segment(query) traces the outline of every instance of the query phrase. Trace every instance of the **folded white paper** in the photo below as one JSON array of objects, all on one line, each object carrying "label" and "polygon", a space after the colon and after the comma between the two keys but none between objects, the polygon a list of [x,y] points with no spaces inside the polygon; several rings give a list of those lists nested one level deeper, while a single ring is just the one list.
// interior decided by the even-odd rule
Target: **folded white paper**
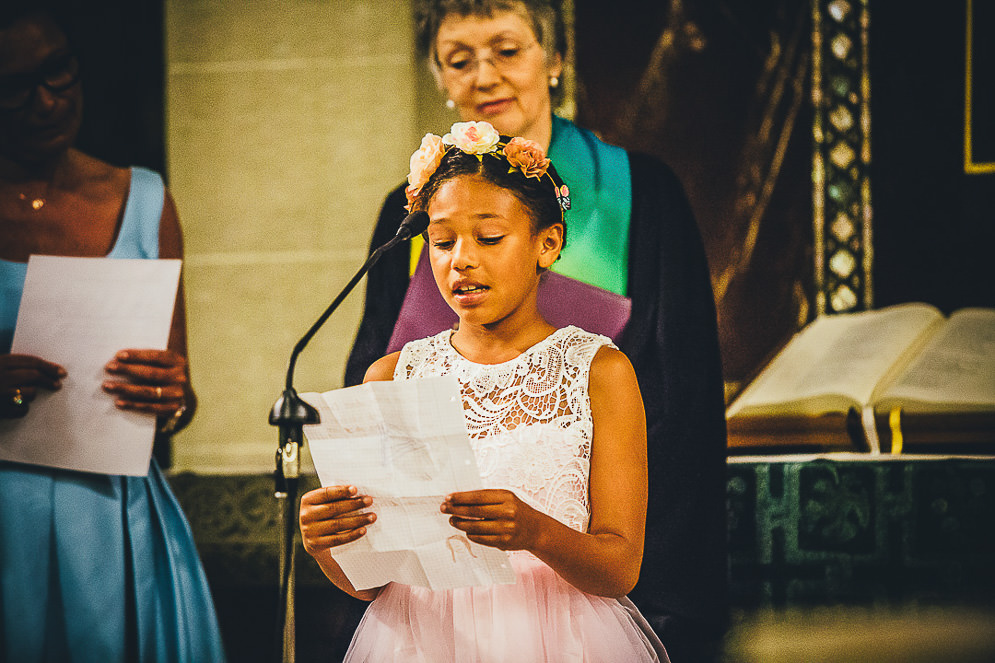
[{"label": "folded white paper", "polygon": [[355,485],[361,494],[371,495],[377,519],[359,540],[332,549],[332,555],[357,590],[381,586],[390,581],[436,589],[450,589],[464,586],[514,583],[515,577],[506,552],[474,543],[447,522],[449,517],[439,510],[446,494],[483,488],[468,436],[458,384],[454,376],[411,380],[376,382],[302,397],[318,409],[322,423],[305,426],[307,444],[322,486]]},{"label": "folded white paper", "polygon": [[11,353],[32,355],[62,365],[68,373],[60,390],[53,392],[40,389],[25,418],[0,420],[0,459],[11,461],[104,474],[145,475],[148,471],[155,431],[155,417],[116,409],[113,397],[102,390],[102,382],[110,377],[103,368],[121,349],[166,349],[181,269],[179,260],[152,260],[35,256],[30,257],[11,349]]}]

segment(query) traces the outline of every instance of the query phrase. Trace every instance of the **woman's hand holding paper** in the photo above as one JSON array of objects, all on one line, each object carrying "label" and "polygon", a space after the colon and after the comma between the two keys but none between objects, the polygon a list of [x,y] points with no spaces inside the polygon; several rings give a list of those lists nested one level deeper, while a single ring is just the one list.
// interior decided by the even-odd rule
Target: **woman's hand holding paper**
[{"label": "woman's hand holding paper", "polygon": [[186,404],[188,391],[187,362],[183,355],[172,350],[129,350],[121,350],[105,367],[108,373],[122,379],[104,381],[103,389],[115,397],[115,404],[118,408],[160,415],[174,413]]},{"label": "woman's hand holding paper", "polygon": [[0,354],[0,408],[0,418],[18,418],[26,415],[29,403],[36,397],[38,388],[53,390],[61,389],[61,381],[66,375],[65,369],[58,365],[30,355],[10,354]]}]

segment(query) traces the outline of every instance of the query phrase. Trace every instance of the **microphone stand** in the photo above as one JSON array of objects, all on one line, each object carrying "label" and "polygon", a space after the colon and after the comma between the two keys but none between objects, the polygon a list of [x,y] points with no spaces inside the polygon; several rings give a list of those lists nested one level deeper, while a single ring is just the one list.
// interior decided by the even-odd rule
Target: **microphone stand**
[{"label": "microphone stand", "polygon": [[277,619],[277,660],[283,663],[294,663],[296,646],[294,613],[295,569],[294,548],[300,465],[300,453],[303,446],[303,425],[320,423],[319,414],[315,408],[299,397],[293,385],[294,372],[298,356],[317,332],[361,279],[384,253],[411,237],[424,231],[428,224],[428,215],[423,212],[415,212],[406,216],[394,237],[371,254],[359,270],[295,346],[292,351],[286,377],[285,389],[274,405],[269,415],[269,423],[278,427],[278,446],[275,459],[275,496],[279,503],[279,520],[281,532],[280,555],[280,576]]}]

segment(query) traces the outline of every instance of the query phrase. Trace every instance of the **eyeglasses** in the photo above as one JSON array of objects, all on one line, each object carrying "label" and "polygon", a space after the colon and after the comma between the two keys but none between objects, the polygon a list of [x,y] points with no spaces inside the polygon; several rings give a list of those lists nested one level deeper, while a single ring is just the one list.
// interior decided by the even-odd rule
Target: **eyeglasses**
[{"label": "eyeglasses", "polygon": [[[444,73],[460,78],[468,78],[477,72],[481,62],[488,62],[501,72],[511,71],[521,67],[529,50],[539,44],[534,41],[525,46],[510,40],[504,40],[491,47],[477,50],[467,49],[458,49],[440,63]],[[483,53],[487,53],[487,57],[482,57]]]},{"label": "eyeglasses", "polygon": [[66,54],[46,62],[37,71],[21,74],[16,74],[0,77],[0,111],[12,112],[24,109],[31,103],[39,86],[43,86],[49,91],[56,94],[64,92],[79,83],[79,62],[74,54]]}]

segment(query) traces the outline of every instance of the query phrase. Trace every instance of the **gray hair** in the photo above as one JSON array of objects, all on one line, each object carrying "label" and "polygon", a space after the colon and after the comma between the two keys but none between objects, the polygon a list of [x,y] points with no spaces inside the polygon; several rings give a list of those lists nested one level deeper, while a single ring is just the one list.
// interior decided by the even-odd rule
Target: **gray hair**
[{"label": "gray hair", "polygon": [[440,25],[447,16],[454,14],[462,17],[475,16],[491,18],[497,13],[510,12],[517,13],[528,20],[548,62],[557,54],[565,58],[568,51],[560,0],[417,0],[415,8],[416,44],[420,55],[427,58],[430,67],[438,79],[439,65],[434,46]]}]

